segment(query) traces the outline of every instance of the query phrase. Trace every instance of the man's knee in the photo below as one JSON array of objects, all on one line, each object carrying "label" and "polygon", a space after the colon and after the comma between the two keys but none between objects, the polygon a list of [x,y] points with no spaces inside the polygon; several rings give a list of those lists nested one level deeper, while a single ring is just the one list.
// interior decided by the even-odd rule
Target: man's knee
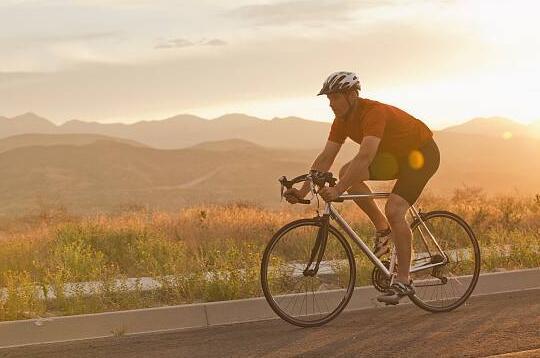
[{"label": "man's knee", "polygon": [[391,198],[387,202],[385,208],[385,214],[387,218],[390,223],[401,223],[405,221],[405,216],[408,209],[409,205],[404,199],[398,198]]}]

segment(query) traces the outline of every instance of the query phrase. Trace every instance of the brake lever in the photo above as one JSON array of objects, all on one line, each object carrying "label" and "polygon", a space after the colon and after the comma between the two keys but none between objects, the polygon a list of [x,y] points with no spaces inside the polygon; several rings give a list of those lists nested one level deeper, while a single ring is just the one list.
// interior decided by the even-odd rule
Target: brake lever
[{"label": "brake lever", "polygon": [[290,189],[292,186],[293,185],[289,183],[286,177],[287,176],[283,176],[278,180],[281,184],[280,192],[281,200],[279,201],[282,201],[284,192],[284,188]]}]

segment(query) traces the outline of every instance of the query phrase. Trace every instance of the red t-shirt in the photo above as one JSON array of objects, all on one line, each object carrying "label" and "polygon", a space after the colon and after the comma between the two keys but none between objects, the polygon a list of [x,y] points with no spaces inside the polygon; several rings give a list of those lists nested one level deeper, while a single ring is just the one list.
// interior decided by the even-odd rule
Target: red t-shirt
[{"label": "red t-shirt", "polygon": [[347,119],[335,118],[332,124],[328,140],[339,143],[343,143],[347,137],[360,144],[365,136],[374,136],[382,139],[378,149],[378,153],[387,152],[399,157],[408,155],[411,151],[420,147],[432,137],[432,131],[421,121],[399,109],[390,105],[367,99],[359,98],[356,107]]}]

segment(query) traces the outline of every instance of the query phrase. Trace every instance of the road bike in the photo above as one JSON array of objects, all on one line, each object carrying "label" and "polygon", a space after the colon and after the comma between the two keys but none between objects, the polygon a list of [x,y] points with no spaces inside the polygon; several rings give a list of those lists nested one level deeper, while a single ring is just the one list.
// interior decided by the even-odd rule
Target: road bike
[{"label": "road bike", "polygon": [[[332,203],[361,198],[388,198],[391,193],[377,192],[368,194],[345,194],[330,202],[325,202],[323,213],[317,209],[316,217],[301,219],[288,223],[276,232],[265,248],[261,264],[261,283],[265,298],[275,313],[284,320],[294,325],[305,327],[320,326],[336,318],[347,305],[353,294],[356,286],[371,283],[379,292],[385,292],[393,282],[398,264],[395,247],[392,243],[389,260],[379,260],[366,244],[335,208]],[[410,273],[417,293],[409,299],[419,307],[430,312],[446,312],[455,309],[464,303],[472,293],[478,280],[480,269],[480,251],[478,243],[470,226],[456,214],[446,211],[421,212],[414,204],[409,210],[413,252]],[[291,180],[284,177],[280,178],[282,197],[284,188],[291,188],[298,183],[309,181],[312,195],[319,202],[319,190],[327,184],[334,187],[336,180],[330,172],[311,171]],[[357,277],[357,265],[367,267],[371,262],[374,266],[369,275],[363,270]],[[345,235],[357,245],[360,250],[356,257]],[[301,199],[299,203],[310,204],[311,200]],[[331,219],[337,223],[337,227],[332,224]]]}]

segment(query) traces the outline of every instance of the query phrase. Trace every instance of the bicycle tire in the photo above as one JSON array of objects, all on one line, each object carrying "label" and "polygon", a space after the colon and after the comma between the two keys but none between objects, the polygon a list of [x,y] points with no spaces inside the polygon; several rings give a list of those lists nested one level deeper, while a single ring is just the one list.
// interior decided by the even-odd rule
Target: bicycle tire
[{"label": "bicycle tire", "polygon": [[356,276],[356,268],[354,255],[348,242],[342,234],[332,225],[328,225],[328,238],[332,235],[336,238],[343,249],[348,262],[349,272],[349,280],[347,285],[345,294],[336,307],[326,314],[318,319],[310,320],[300,319],[288,313],[278,304],[277,299],[278,295],[273,295],[268,279],[268,275],[270,264],[272,251],[274,248],[285,235],[293,230],[306,226],[312,226],[319,227],[323,224],[319,218],[303,219],[294,221],[284,226],[275,233],[267,245],[265,249],[261,263],[261,276],[260,274],[262,289],[265,297],[272,310],[282,319],[291,324],[301,327],[314,327],[323,325],[338,316],[341,311],[346,307],[354,291]]},{"label": "bicycle tire", "polygon": [[[450,270],[447,266],[461,256],[474,255],[473,266],[471,275],[461,276],[457,276],[453,273],[451,279],[456,280],[461,279],[462,282],[468,282],[468,286],[462,294],[452,300],[448,300],[448,305],[445,298],[432,300],[424,299],[420,293],[421,289],[417,286],[415,295],[410,298],[413,303],[424,310],[431,312],[447,312],[455,309],[462,305],[469,297],[472,293],[478,281],[481,263],[480,252],[480,247],[472,229],[462,218],[455,214],[447,211],[434,211],[426,213],[422,213],[421,216],[423,222],[432,226],[430,230],[434,229],[433,222],[437,219],[444,219],[447,226],[452,222],[460,227],[466,235],[467,239],[470,244],[470,248],[464,249],[458,248],[445,251],[445,242],[435,233],[433,234],[448,258],[449,262],[440,269],[441,273],[436,276],[442,276],[445,269]],[[415,231],[419,232],[421,224],[417,217],[410,226],[413,233],[413,244],[415,240]],[[439,286],[445,286],[448,282],[444,283]],[[432,271],[432,275],[436,271]],[[438,304],[433,303],[438,301]],[[442,282],[444,280],[438,279]],[[455,295],[455,288],[453,292]]]}]

